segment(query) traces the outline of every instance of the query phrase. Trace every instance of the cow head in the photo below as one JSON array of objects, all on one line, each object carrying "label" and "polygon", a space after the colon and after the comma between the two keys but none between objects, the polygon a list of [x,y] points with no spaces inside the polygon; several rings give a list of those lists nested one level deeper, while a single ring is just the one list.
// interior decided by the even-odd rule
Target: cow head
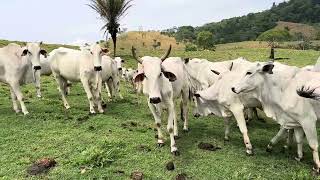
[{"label": "cow head", "polygon": [[117,57],[114,59],[116,63],[116,66],[119,72],[123,71],[122,70],[122,63],[126,62],[122,59],[123,58]]},{"label": "cow head", "polygon": [[42,56],[47,57],[47,52],[45,50],[41,49],[42,42],[38,43],[27,43],[25,47],[23,49],[21,56],[26,57],[28,57],[30,59],[34,70],[36,71],[41,69],[40,62],[40,55],[44,55]]},{"label": "cow head", "polygon": [[102,69],[101,65],[102,57],[103,56],[108,54],[109,50],[107,48],[103,48],[98,44],[93,44],[90,48],[90,53],[92,54],[93,58],[94,70],[97,71],[101,71]]},{"label": "cow head", "polygon": [[162,66],[162,62],[169,57],[171,50],[171,44],[168,50],[161,58],[155,57],[146,56],[142,58],[138,58],[136,55],[135,49],[136,48],[132,47],[132,53],[135,60],[136,60],[142,65],[140,70],[138,72],[134,78],[134,82],[140,82],[144,81],[145,84],[144,84],[147,89],[147,95],[148,93],[150,103],[155,104],[159,104],[162,100],[161,93],[161,89],[163,86],[163,81],[167,79],[171,82],[175,81],[176,77],[174,73],[165,70]]},{"label": "cow head", "polygon": [[239,93],[243,92],[245,93],[250,92],[258,88],[259,87],[261,87],[265,80],[265,75],[269,74],[273,74],[273,72],[274,64],[271,62],[268,63],[260,64],[255,65],[243,74],[241,79],[238,84],[235,85],[231,90],[235,93],[239,94]]}]

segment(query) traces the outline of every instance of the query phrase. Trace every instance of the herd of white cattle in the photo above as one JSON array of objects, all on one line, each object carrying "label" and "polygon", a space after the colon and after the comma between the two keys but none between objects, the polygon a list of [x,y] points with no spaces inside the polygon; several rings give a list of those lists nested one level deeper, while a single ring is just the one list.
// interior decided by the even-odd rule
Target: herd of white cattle
[{"label": "herd of white cattle", "polygon": [[[132,46],[132,55],[138,63],[137,69],[127,69],[121,66],[124,61],[118,57],[113,59],[108,56],[108,50],[98,44],[82,46],[79,51],[62,47],[54,50],[48,54],[45,50],[41,49],[41,43],[28,43],[22,47],[16,44],[10,44],[0,49],[0,81],[10,87],[11,96],[14,112],[28,114],[20,88],[22,84],[34,83],[37,91],[37,96],[41,97],[40,75],[54,75],[65,109],[71,108],[66,97],[70,83],[81,82],[86,93],[89,103],[90,113],[103,113],[101,94],[103,85],[105,85],[110,97],[122,97],[120,90],[120,77],[131,83],[138,93],[143,92],[148,98],[148,106],[154,118],[158,134],[157,144],[161,146],[165,143],[161,127],[161,119],[162,109],[166,109],[168,113],[168,120],[167,129],[170,135],[170,146],[172,154],[179,155],[175,140],[178,135],[178,124],[175,109],[175,100],[181,100],[181,118],[184,124],[182,129],[188,132],[188,114],[189,102],[193,99],[195,116],[202,116],[215,115],[224,119],[225,127],[224,139],[229,141],[230,125],[230,119],[234,117],[242,134],[247,154],[252,156],[253,150],[246,124],[246,116],[253,117],[259,109],[281,126],[279,131],[267,147],[268,152],[281,139],[287,136],[287,132],[293,131],[297,148],[297,155],[296,160],[301,160],[303,156],[303,139],[306,138],[312,150],[315,165],[314,169],[319,173],[320,166],[316,125],[317,120],[320,116],[320,66],[320,61],[316,65],[302,68],[286,65],[276,62],[250,62],[243,58],[214,63],[204,59],[183,59],[179,57],[169,57],[171,52],[171,46],[161,58],[148,56],[140,57],[136,56],[136,49]],[[290,132],[287,138],[290,139]]]}]

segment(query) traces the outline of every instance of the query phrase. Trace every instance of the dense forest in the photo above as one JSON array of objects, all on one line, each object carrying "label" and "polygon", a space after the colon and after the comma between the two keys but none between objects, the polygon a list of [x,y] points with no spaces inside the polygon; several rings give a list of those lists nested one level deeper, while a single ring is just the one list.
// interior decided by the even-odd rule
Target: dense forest
[{"label": "dense forest", "polygon": [[270,9],[262,12],[256,13],[251,13],[245,16],[232,18],[223,20],[219,22],[205,24],[204,26],[198,27],[187,26],[177,27],[165,30],[162,33],[175,37],[178,41],[191,42],[195,42],[197,38],[198,33],[204,31],[208,31],[213,34],[212,39],[214,43],[224,43],[244,41],[251,40],[256,40],[258,36],[264,32],[273,28],[276,26],[278,21],[283,21],[316,25],[320,22],[320,0],[291,0],[286,2],[286,1],[279,4],[278,5],[274,3]]}]

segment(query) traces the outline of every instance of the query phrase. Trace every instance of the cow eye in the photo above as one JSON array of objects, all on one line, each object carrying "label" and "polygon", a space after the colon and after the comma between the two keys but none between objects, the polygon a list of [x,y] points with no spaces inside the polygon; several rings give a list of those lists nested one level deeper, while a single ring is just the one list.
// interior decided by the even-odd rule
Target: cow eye
[{"label": "cow eye", "polygon": [[246,75],[251,75],[253,73],[251,72],[247,72]]},{"label": "cow eye", "polygon": [[147,78],[147,77],[144,73],[144,77]]},{"label": "cow eye", "polygon": [[159,77],[162,77],[162,73],[160,73]]}]

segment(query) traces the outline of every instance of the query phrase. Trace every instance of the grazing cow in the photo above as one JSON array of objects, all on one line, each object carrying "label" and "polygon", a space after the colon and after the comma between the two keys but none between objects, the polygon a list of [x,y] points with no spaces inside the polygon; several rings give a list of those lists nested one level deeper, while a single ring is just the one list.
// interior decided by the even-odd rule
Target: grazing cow
[{"label": "grazing cow", "polygon": [[170,135],[171,145],[171,152],[175,155],[179,155],[178,149],[175,142],[175,139],[178,135],[178,129],[176,115],[175,110],[174,99],[182,96],[181,108],[182,110],[182,117],[184,121],[184,130],[187,131],[188,129],[188,108],[189,86],[189,78],[186,72],[185,66],[181,58],[168,58],[171,51],[171,45],[167,52],[162,58],[146,56],[141,58],[137,58],[134,47],[132,50],[133,57],[142,65],[142,70],[135,77],[134,82],[143,82],[143,92],[148,98],[148,105],[154,117],[156,126],[158,133],[158,143],[161,147],[164,143],[163,135],[161,129],[161,111],[162,107],[167,108],[168,112],[168,122],[167,129]]},{"label": "grazing cow", "polygon": [[[11,96],[13,104],[13,108],[16,113],[22,112],[25,116],[29,113],[26,107],[25,107],[23,95],[20,89],[20,85],[29,83],[34,82],[37,90],[40,86],[40,68],[41,70],[40,61],[40,55],[46,56],[47,52],[39,47],[43,43],[29,43],[23,48],[16,44],[12,43],[0,49],[0,81],[4,83],[9,85],[10,87]],[[20,104],[20,108],[17,103],[17,99]]]},{"label": "grazing cow", "polygon": [[312,150],[315,166],[314,170],[319,173],[320,164],[318,152],[318,142],[317,137],[316,122],[320,115],[319,109],[320,105],[319,101],[314,101],[300,97],[296,91],[297,87],[301,87],[305,82],[314,77],[313,72],[307,71],[301,71],[288,81],[287,86],[283,89],[282,82],[282,75],[286,73],[280,74],[274,74],[273,70],[276,65],[272,63],[266,63],[262,64],[258,64],[247,71],[238,82],[234,84],[233,90],[236,94],[249,93],[256,96],[261,103],[265,113],[268,117],[272,118],[276,121],[283,127],[289,129],[294,128],[295,138],[298,145],[298,159],[301,159],[303,155],[302,152],[303,137],[305,132],[308,143]]},{"label": "grazing cow", "polygon": [[51,68],[54,75],[59,86],[60,91],[65,108],[68,109],[70,108],[65,96],[66,92],[65,91],[68,80],[72,82],[77,82],[81,81],[88,98],[90,106],[90,113],[96,113],[95,108],[94,108],[97,104],[99,113],[103,113],[104,111],[101,105],[101,97],[100,95],[102,82],[101,71],[102,70],[101,63],[102,56],[108,52],[108,50],[103,48],[98,44],[91,45],[90,51],[80,51],[71,49],[63,48],[55,49],[50,57],[51,64]]}]

